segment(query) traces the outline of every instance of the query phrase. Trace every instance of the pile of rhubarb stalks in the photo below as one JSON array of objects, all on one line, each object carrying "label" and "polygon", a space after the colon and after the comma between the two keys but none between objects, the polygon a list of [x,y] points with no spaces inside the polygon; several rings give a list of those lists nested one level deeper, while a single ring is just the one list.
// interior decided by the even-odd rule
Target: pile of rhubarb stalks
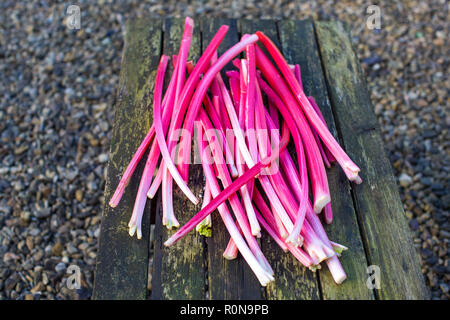
[{"label": "pile of rhubarb stalks", "polygon": [[[164,80],[170,57],[162,54],[156,75],[153,94],[153,124],[128,166],[109,204],[113,207],[117,206],[132,175],[143,155],[149,149],[129,225],[129,234],[140,239],[143,213],[147,197],[153,198],[161,186],[162,196],[163,225],[170,229],[179,226],[173,207],[173,181],[192,203],[200,202],[187,185],[192,147],[200,160],[205,177],[205,182],[201,210],[165,242],[165,246],[171,246],[195,228],[201,234],[211,236],[211,214],[217,208],[231,239],[223,254],[226,259],[234,259],[240,253],[263,286],[274,280],[274,274],[257,241],[263,228],[285,252],[289,252],[305,266],[314,271],[325,261],[336,283],[342,283],[347,278],[338,257],[346,247],[329,240],[319,218],[321,212],[325,223],[330,224],[333,218],[330,193],[325,168],[337,161],[350,181],[360,184],[359,169],[346,154],[331,134],[313,97],[307,97],[303,90],[299,65],[289,65],[275,45],[264,33],[246,34],[238,42],[219,57],[216,51],[228,30],[228,25],[221,26],[197,62],[187,60],[192,38],[194,23],[191,18],[186,18],[181,44],[177,55],[172,56],[173,74],[164,93]],[[298,166],[286,148],[291,139],[295,148]],[[225,80],[220,72],[231,60],[236,70],[227,71]],[[265,54],[261,48],[265,48],[269,55]]]}]

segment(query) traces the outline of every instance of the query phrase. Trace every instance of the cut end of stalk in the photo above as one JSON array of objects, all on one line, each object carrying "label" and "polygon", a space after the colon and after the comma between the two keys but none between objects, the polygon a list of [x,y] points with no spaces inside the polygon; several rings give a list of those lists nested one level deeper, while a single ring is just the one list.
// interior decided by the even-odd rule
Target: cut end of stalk
[{"label": "cut end of stalk", "polygon": [[295,247],[301,247],[303,244],[303,239],[299,236],[292,233],[285,239],[285,242],[290,243]]},{"label": "cut end of stalk", "polygon": [[109,204],[110,207],[115,208],[117,205],[118,204],[112,201],[110,201]]},{"label": "cut end of stalk", "polygon": [[326,195],[319,196],[314,202],[314,212],[318,214],[322,211],[325,206],[331,201],[331,198],[329,194],[324,194]]},{"label": "cut end of stalk", "polygon": [[228,260],[233,260],[237,258],[237,253],[236,255],[232,254],[234,255],[230,255],[225,252],[224,251],[223,256],[224,258]]},{"label": "cut end of stalk", "polygon": [[357,184],[358,182],[357,181],[360,181],[361,184],[362,180],[359,176],[360,169],[353,163],[348,163],[343,166],[342,167],[347,177],[350,181],[355,181]]},{"label": "cut end of stalk", "polygon": [[308,267],[310,271],[315,272],[316,272],[316,271],[321,269],[321,265],[319,264],[315,264],[317,265],[313,265],[309,267]]},{"label": "cut end of stalk", "polygon": [[356,184],[361,184],[363,181],[359,175],[353,180]]},{"label": "cut end of stalk", "polygon": [[175,239],[172,238],[174,237],[170,237],[169,239],[164,242],[164,246],[166,247],[170,247],[171,246],[175,243]]},{"label": "cut end of stalk", "polygon": [[230,167],[231,175],[233,178],[237,178],[239,175],[239,173],[235,165],[234,164],[230,164]]},{"label": "cut end of stalk", "polygon": [[194,26],[194,22],[192,18],[188,17],[186,17],[185,21],[185,25],[191,27],[189,28],[193,28]]},{"label": "cut end of stalk", "polygon": [[169,219],[165,225],[168,230],[172,230],[172,228],[178,228],[180,225],[178,221],[177,222],[176,218],[172,218],[174,219]]},{"label": "cut end of stalk", "polygon": [[132,225],[130,226],[129,227],[129,232],[128,232],[131,237],[133,237],[136,231],[137,227],[136,225]]},{"label": "cut end of stalk", "polygon": [[261,229],[259,225],[260,224],[254,225],[252,223],[251,228],[252,235],[258,238],[262,237],[261,236]]},{"label": "cut end of stalk", "polygon": [[111,199],[110,198],[109,207],[110,205],[113,209],[114,208],[117,206],[121,199],[123,195],[125,187],[123,184],[119,183],[119,185],[116,190]]},{"label": "cut end of stalk", "polygon": [[147,196],[149,199],[153,199],[156,193],[157,188],[156,190],[154,190],[151,188],[150,188],[147,194]]},{"label": "cut end of stalk", "polygon": [[334,256],[326,261],[327,265],[334,280],[337,284],[341,284],[347,277],[347,276],[337,256]]}]

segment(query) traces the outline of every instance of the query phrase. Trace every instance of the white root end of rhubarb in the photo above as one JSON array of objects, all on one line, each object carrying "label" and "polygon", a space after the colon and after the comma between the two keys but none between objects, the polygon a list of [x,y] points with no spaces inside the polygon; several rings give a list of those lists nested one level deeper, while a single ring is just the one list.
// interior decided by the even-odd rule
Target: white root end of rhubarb
[{"label": "white root end of rhubarb", "polygon": [[314,211],[316,214],[320,214],[320,213],[323,209],[331,200],[331,198],[329,194],[328,194],[320,196],[316,200],[315,198],[314,207]]},{"label": "white root end of rhubarb", "polygon": [[230,167],[231,175],[234,179],[235,178],[239,177],[239,173],[235,165],[234,164],[230,164]]},{"label": "white root end of rhubarb", "polygon": [[233,260],[237,258],[237,255],[229,255],[225,253],[224,252],[223,257],[228,260]]},{"label": "white root end of rhubarb", "polygon": [[337,256],[335,256],[325,261],[327,265],[334,280],[337,284],[341,284],[347,277],[347,276]]},{"label": "white root end of rhubarb", "polygon": [[117,206],[121,199],[123,195],[126,185],[125,183],[121,182],[119,182],[119,184],[116,189],[111,199],[110,198],[109,206],[113,208],[114,208]]},{"label": "white root end of rhubarb", "polygon": [[176,218],[175,217],[171,217],[173,218],[167,220],[166,224],[165,224],[167,229],[172,230],[172,228],[178,228],[180,225]]},{"label": "white root end of rhubarb", "polygon": [[321,269],[321,265],[319,264],[315,264],[317,265],[313,265],[309,267],[308,267],[310,271],[315,272],[316,272],[316,271]]},{"label": "white root end of rhubarb", "polygon": [[303,243],[303,240],[299,238],[301,237],[295,235],[291,233],[285,240],[285,242],[290,243],[295,247],[301,247]]},{"label": "white root end of rhubarb", "polygon": [[129,232],[128,232],[131,237],[133,237],[136,231],[137,226],[135,225],[131,225],[133,226],[129,226]]},{"label": "white root end of rhubarb", "polygon": [[171,247],[169,246],[173,245],[174,242],[173,241],[170,237],[169,239],[164,242],[164,246],[167,247]]},{"label": "white root end of rhubarb", "polygon": [[149,199],[153,199],[155,195],[155,192],[154,194],[153,190],[150,189],[147,194],[147,196]]}]

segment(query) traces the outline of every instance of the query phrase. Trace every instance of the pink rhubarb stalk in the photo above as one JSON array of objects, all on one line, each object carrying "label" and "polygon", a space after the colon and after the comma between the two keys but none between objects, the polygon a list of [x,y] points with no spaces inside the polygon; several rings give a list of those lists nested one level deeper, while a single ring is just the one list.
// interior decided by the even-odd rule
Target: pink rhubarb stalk
[{"label": "pink rhubarb stalk", "polygon": [[296,100],[308,118],[312,126],[318,133],[322,140],[341,166],[350,181],[359,181],[357,178],[360,170],[353,162],[339,145],[315,111],[295,77],[289,69],[289,66],[281,53],[271,40],[262,32],[258,31],[257,34],[260,40],[264,45],[276,63],[293,93]]},{"label": "pink rhubarb stalk", "polygon": [[[323,161],[308,122],[305,117],[302,111],[297,107],[297,103],[295,99],[281,76],[270,61],[265,55],[260,48],[256,47],[256,58],[257,64],[262,73],[274,90],[283,101],[285,106],[288,108],[295,122],[304,142],[304,146],[305,150],[308,167],[308,171],[310,176],[314,199],[314,210],[319,213],[325,205],[330,201],[330,197],[327,178]],[[291,71],[288,70],[290,75],[293,76]]]},{"label": "pink rhubarb stalk", "polygon": [[[204,97],[208,88],[220,70],[232,59],[238,54],[244,50],[247,45],[254,43],[258,39],[256,35],[252,35],[247,38],[239,42],[229,49],[221,56],[218,59],[208,70],[202,78],[198,85],[190,102],[185,121],[183,126],[187,133],[182,140],[182,144],[181,163],[183,167],[183,172],[187,172],[187,168],[189,167],[189,160],[191,146],[194,122]],[[182,118],[181,112],[176,116]]]},{"label": "pink rhubarb stalk", "polygon": [[[229,232],[231,237],[244,258],[248,263],[250,267],[254,272],[261,284],[265,287],[269,282],[273,281],[273,277],[271,273],[266,270],[245,242],[239,230],[231,216],[226,205],[222,203],[217,207],[225,225]],[[203,139],[200,128],[200,133],[197,137],[200,150],[200,154],[202,158],[202,164],[206,179],[210,186],[213,199],[203,210],[206,210],[216,199],[220,197],[220,189],[212,166],[207,159],[204,158],[205,156],[206,143]],[[170,245],[170,239],[164,243],[166,246]],[[197,215],[192,219],[196,219]],[[179,232],[183,229],[182,227]]]},{"label": "pink rhubarb stalk", "polygon": [[[245,184],[259,174],[262,169],[270,165],[270,164],[277,155],[272,154],[271,156],[260,161],[241,176],[236,179],[219,194],[217,196],[213,195],[213,198],[207,206],[201,210],[164,243],[166,246],[170,246],[179,240],[192,230],[199,223],[208,215],[211,213],[220,205],[231,196]],[[286,148],[289,138],[288,130],[284,130],[282,139],[280,145],[280,150],[284,150]]]},{"label": "pink rhubarb stalk", "polygon": [[[209,66],[210,59],[215,52],[228,31],[229,27],[223,24],[219,29],[202,55],[192,71],[185,84],[182,91],[177,114],[175,115],[174,124],[174,128],[179,128],[181,125],[193,93],[197,86],[200,80],[200,76]],[[154,197],[162,180],[162,171],[160,169],[150,189],[148,195],[150,198]],[[161,141],[159,147],[161,150],[165,150],[164,153],[169,154],[168,147],[165,141]],[[177,138],[172,136],[171,140],[173,144],[170,149],[172,149]],[[187,181],[187,176],[184,176],[185,181]],[[169,161],[174,165],[172,160]],[[189,147],[189,153],[190,151],[190,145]]]}]

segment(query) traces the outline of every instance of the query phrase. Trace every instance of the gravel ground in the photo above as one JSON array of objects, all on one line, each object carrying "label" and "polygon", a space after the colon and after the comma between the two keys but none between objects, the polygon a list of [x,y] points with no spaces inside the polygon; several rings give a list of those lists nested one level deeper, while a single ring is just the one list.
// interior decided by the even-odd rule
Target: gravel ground
[{"label": "gravel ground", "polygon": [[[449,216],[450,196],[448,192],[449,152],[448,77],[448,5],[445,0],[415,1],[387,1],[380,4],[382,17],[380,30],[369,30],[366,25],[368,3],[364,1],[318,1],[314,4],[304,1],[166,1],[162,4],[156,1],[78,1],[81,11],[81,29],[77,32],[67,29],[64,19],[68,1],[13,1],[5,0],[0,3],[0,90],[2,94],[0,98],[0,299],[88,299],[91,294],[99,231],[106,168],[113,117],[113,108],[120,67],[125,21],[132,16],[151,15],[156,17],[189,15],[193,17],[205,14],[238,18],[291,18],[340,19],[349,23],[353,32],[355,45],[366,72],[369,87],[389,155],[399,182],[401,195],[417,249],[420,253],[423,273],[435,299],[449,299]],[[75,291],[66,287],[66,267],[77,264],[82,271],[82,288]]]}]

